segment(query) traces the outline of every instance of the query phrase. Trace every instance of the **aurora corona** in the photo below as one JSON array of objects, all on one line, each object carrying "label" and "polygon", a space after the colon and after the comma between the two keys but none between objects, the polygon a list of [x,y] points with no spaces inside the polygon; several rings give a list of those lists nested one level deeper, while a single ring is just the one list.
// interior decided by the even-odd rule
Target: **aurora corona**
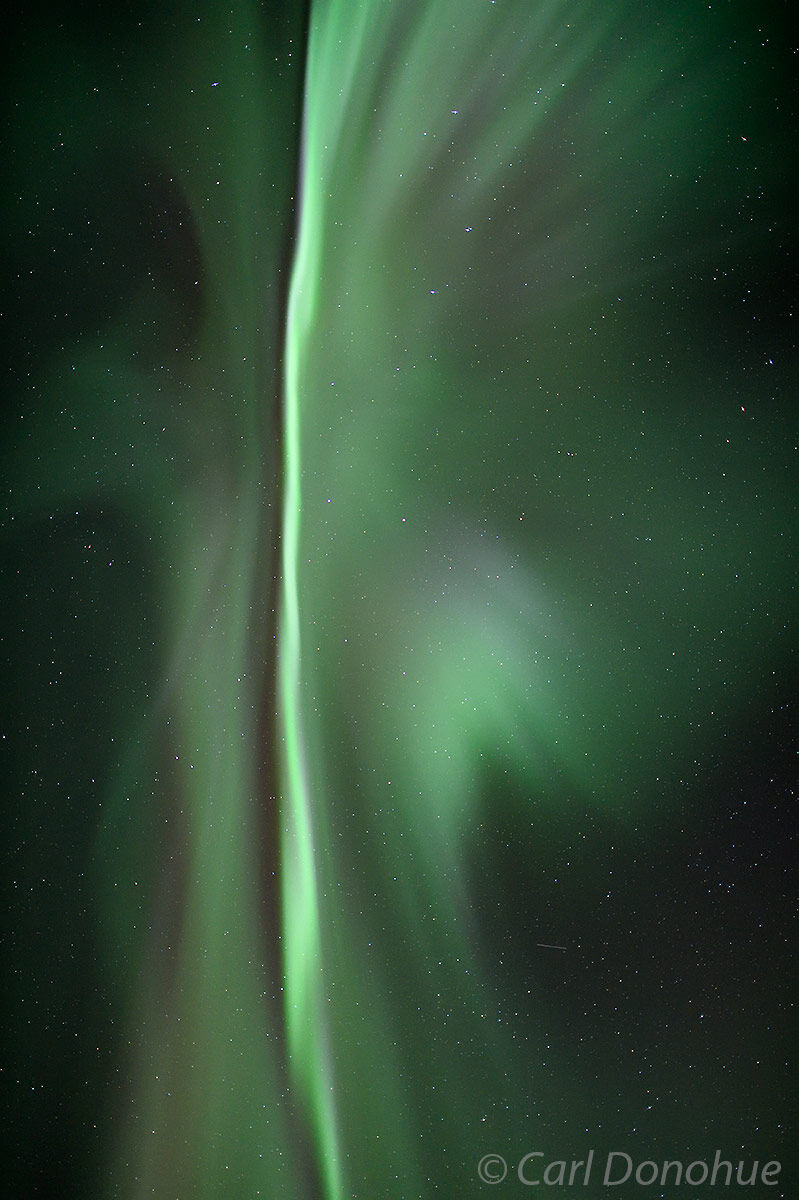
[{"label": "aurora corona", "polygon": [[9,150],[3,237],[9,271],[4,448],[4,896],[7,992],[2,1080],[10,1196],[185,1200],[409,1200],[479,1196],[487,1184],[611,1169],[618,1195],[633,1195],[654,1169],[771,1170],[788,1194],[797,1170],[787,1132],[790,892],[790,533],[796,523],[787,410],[795,385],[790,161],[795,127],[786,33],[778,4],[591,5],[584,0],[238,2],[228,5],[59,5],[13,17],[5,91]]}]

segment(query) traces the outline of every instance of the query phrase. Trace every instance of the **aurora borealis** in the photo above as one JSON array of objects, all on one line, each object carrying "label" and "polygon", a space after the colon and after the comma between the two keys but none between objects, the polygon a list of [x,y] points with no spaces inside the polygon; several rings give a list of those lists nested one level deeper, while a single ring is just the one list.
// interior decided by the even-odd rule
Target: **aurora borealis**
[{"label": "aurora borealis", "polygon": [[[780,1161],[779,1180],[745,1195],[796,1195],[795,1099],[790,1070],[795,886],[792,830],[795,750],[791,721],[795,412],[793,103],[786,7],[779,4],[345,0],[217,5],[47,5],[12,18],[6,55],[4,563],[3,852],[4,971],[2,1088],[8,1194],[16,1198],[367,1200],[526,1195],[517,1163],[581,1159]],[[738,1187],[604,1185],[599,1174],[581,1195],[739,1195]],[[477,1163],[492,1154],[508,1163],[502,1183],[481,1182]]]}]

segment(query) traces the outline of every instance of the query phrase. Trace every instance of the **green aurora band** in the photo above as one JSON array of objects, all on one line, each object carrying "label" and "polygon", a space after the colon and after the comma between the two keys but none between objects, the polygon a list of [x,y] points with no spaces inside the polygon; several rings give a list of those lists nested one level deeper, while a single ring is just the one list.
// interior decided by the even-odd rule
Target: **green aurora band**
[{"label": "green aurora band", "polygon": [[792,445],[787,410],[793,388],[787,37],[778,5],[342,0],[264,5],[80,6],[16,21],[7,90],[10,178],[4,199],[5,249],[17,280],[9,309],[6,559],[6,899],[9,976],[4,1090],[11,1196],[312,1200],[483,1196],[477,1161],[492,1152],[514,1165],[530,1150],[561,1160],[625,1150],[641,1159],[778,1159],[792,1178],[786,1065],[789,899],[785,853]]}]

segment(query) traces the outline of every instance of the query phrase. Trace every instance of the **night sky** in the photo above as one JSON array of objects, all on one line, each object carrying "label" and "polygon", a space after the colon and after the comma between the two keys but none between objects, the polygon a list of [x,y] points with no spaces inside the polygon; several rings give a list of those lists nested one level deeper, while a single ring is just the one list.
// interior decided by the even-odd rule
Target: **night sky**
[{"label": "night sky", "polygon": [[[796,413],[795,57],[786,4],[708,0],[355,0],[98,3],[17,6],[3,30],[2,571],[2,1173],[11,1200],[457,1200],[528,1195],[549,1162],[596,1159],[589,1184],[543,1186],[549,1196],[799,1196],[791,1051],[796,964],[795,733],[792,719]],[[745,1171],[779,1161],[770,1183],[603,1183],[605,1161],[712,1163],[716,1152]]]}]

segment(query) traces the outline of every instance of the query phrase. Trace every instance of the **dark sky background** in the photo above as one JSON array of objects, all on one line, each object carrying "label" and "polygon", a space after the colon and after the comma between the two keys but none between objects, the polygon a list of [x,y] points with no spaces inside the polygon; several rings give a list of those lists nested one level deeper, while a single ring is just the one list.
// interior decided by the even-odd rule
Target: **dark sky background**
[{"label": "dark sky background", "polygon": [[[515,1167],[532,1150],[568,1162],[596,1151],[589,1195],[715,1196],[718,1186],[600,1186],[609,1152],[650,1160],[781,1162],[780,1182],[744,1194],[795,1197],[795,742],[792,716],[795,490],[795,126],[786,4],[646,4],[329,0],[325,3],[36,5],[10,15],[4,40],[2,692],[2,1096],[7,1192],[16,1200],[87,1198],[360,1200],[524,1194]],[[494,1189],[477,1174],[485,1154],[505,1159],[508,1176]]]}]

